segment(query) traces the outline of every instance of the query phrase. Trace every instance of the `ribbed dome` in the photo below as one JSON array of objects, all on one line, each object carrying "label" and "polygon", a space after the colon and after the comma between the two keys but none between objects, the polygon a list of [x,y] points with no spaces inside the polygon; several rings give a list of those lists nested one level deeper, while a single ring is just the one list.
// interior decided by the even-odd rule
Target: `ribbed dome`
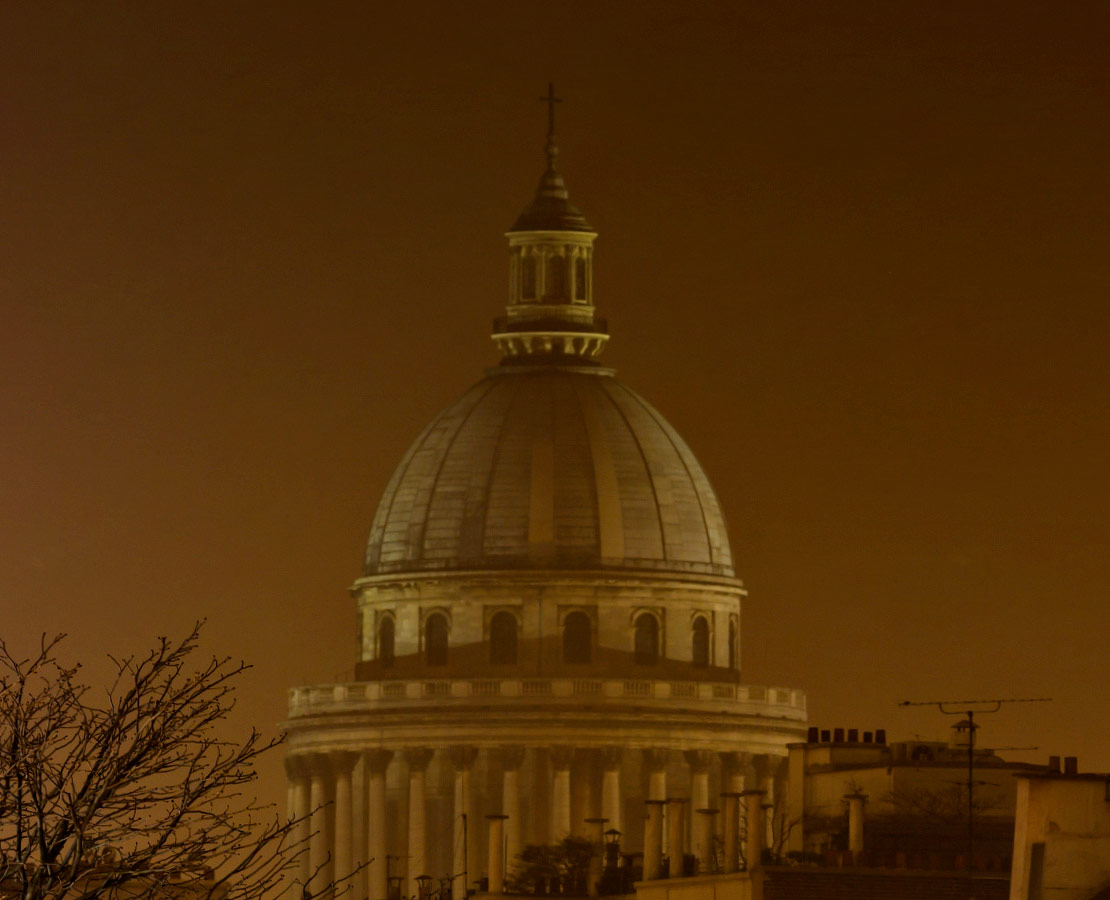
[{"label": "ribbed dome", "polygon": [[716,496],[696,459],[681,437],[646,401],[612,377],[611,370],[587,370],[555,366],[535,368],[508,366],[482,379],[432,421],[412,445],[390,479],[374,518],[364,565],[364,575],[445,570],[507,568],[621,568],[733,576],[733,568],[725,525]]}]

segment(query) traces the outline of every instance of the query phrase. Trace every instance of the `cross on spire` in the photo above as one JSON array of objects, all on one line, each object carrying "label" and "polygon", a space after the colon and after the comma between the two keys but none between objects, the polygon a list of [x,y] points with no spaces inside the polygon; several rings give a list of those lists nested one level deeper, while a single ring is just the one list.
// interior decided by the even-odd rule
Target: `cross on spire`
[{"label": "cross on spire", "polygon": [[554,134],[555,110],[555,103],[562,102],[562,98],[555,97],[553,82],[549,82],[547,95],[539,100],[548,104],[548,137],[551,138]]}]

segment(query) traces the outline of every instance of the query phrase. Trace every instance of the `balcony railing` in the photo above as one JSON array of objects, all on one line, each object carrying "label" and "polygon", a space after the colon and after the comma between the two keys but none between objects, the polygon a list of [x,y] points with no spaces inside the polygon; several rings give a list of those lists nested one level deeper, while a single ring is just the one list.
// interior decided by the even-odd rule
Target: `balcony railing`
[{"label": "balcony railing", "polygon": [[291,717],[424,703],[443,704],[537,702],[549,702],[573,699],[589,703],[610,700],[625,700],[671,707],[690,707],[804,719],[807,698],[804,691],[787,688],[686,681],[568,678],[490,679],[486,678],[356,682],[294,688],[289,691],[289,712]]}]

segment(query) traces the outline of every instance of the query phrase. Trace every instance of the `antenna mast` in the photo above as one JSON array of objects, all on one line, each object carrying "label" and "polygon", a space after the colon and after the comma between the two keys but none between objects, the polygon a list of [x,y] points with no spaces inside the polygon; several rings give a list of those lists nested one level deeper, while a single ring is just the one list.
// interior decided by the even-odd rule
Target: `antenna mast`
[{"label": "antenna mast", "polygon": [[974,759],[975,731],[978,726],[974,723],[974,713],[989,714],[998,712],[1003,704],[1018,703],[1050,702],[1052,698],[1010,698],[1004,699],[909,701],[901,701],[898,705],[902,707],[915,706],[936,706],[943,715],[966,715],[968,723],[968,777],[967,781],[968,803],[968,832],[967,867],[969,882],[973,876],[974,856],[974,810],[973,803],[974,781]]}]

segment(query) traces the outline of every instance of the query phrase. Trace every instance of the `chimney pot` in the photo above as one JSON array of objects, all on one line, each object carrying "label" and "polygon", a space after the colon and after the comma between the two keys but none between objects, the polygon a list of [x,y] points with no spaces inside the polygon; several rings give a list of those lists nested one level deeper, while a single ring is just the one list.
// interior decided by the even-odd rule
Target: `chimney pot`
[{"label": "chimney pot", "polygon": [[844,743],[844,728],[835,728],[833,735],[833,743]]},{"label": "chimney pot", "polygon": [[820,733],[820,741],[826,743],[830,741],[830,731],[826,729],[822,729]]},{"label": "chimney pot", "polygon": [[873,743],[873,733],[869,731],[863,731],[863,743]]},{"label": "chimney pot", "polygon": [[1057,755],[1050,755],[1048,761],[1048,768],[1054,772],[1059,773],[1061,769],[1061,757]]},{"label": "chimney pot", "polygon": [[876,743],[885,745],[887,742],[886,733],[886,729],[877,729],[875,732],[875,741]]},{"label": "chimney pot", "polygon": [[1071,756],[1064,758],[1064,774],[1069,775],[1074,775],[1078,774],[1077,757]]},{"label": "chimney pot", "polygon": [[848,729],[847,736],[848,742],[855,743],[859,743],[859,734],[858,729]]},{"label": "chimney pot", "polygon": [[819,729],[815,726],[808,727],[807,736],[807,743],[816,743],[819,739]]}]

